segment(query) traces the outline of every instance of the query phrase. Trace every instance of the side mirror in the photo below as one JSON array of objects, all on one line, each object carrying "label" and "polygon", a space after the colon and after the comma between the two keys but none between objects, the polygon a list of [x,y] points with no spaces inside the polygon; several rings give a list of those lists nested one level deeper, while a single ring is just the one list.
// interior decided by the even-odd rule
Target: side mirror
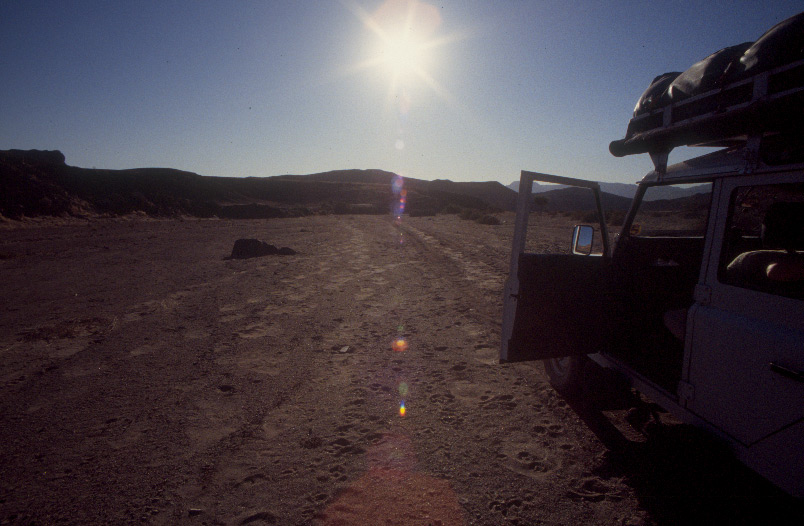
[{"label": "side mirror", "polygon": [[573,254],[582,255],[591,255],[593,248],[594,228],[589,225],[576,225],[573,230],[571,250]]}]

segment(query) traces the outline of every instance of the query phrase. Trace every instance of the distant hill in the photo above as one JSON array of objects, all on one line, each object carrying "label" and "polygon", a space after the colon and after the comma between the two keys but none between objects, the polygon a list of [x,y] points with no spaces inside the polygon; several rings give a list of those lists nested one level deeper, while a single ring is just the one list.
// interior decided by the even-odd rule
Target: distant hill
[{"label": "distant hill", "polygon": [[[491,208],[503,210],[515,210],[517,193],[497,182],[454,182],[447,180],[428,181],[412,178],[404,178],[404,184],[408,194],[408,211],[422,210],[428,207],[443,207],[450,204],[466,208]],[[270,179],[299,181],[303,182],[342,183],[370,185],[379,185],[383,190],[387,190],[396,174],[380,170],[339,170],[307,175],[285,175],[273,177]]]},{"label": "distant hill", "polygon": [[[296,216],[317,213],[389,213],[394,199],[390,184],[396,174],[380,170],[341,170],[309,175],[287,175],[259,178],[210,177],[180,170],[161,168],[145,168],[125,170],[98,170],[68,166],[60,151],[0,150],[0,215],[12,219],[41,216],[62,216],[85,217],[100,215],[116,216],[137,213],[157,217],[194,216],[198,217],[261,218]],[[406,178],[405,183],[407,194],[407,211],[412,214],[433,214],[449,206],[464,208],[514,210],[516,193],[497,182],[477,183],[455,183],[448,181],[428,181]]]},{"label": "distant hill", "polygon": [[[84,217],[144,214],[154,217],[182,217],[259,218],[288,217],[312,214],[386,214],[391,211],[394,198],[391,184],[396,174],[381,170],[338,170],[314,174],[240,178],[202,176],[196,173],[164,168],[144,168],[124,170],[86,169],[67,165],[64,155],[58,151],[20,150],[0,150],[0,216],[11,219],[41,216]],[[513,189],[496,182],[454,182],[447,180],[428,181],[406,177],[406,211],[412,215],[432,215],[444,209],[515,210],[517,195]],[[539,208],[550,211],[594,210],[591,193],[584,189],[547,185],[537,185],[538,194],[547,199]],[[604,184],[602,196],[604,208],[614,210],[628,210],[631,196],[623,196],[609,190],[632,194],[631,185]],[[690,205],[686,197],[654,202],[666,209],[676,209]]]},{"label": "distant hill", "polygon": [[[562,185],[541,185],[542,190],[535,195],[546,200],[536,204],[536,210],[565,212],[582,211],[592,211],[596,209],[593,194],[589,189],[577,187],[570,187]],[[671,192],[670,195],[678,195],[678,198],[646,200],[640,207],[645,210],[658,211],[671,211],[707,208],[709,204],[709,193],[701,193],[701,190],[708,189],[709,185],[694,188],[695,192]],[[601,202],[605,211],[628,211],[632,202],[632,196],[623,196],[605,191],[601,184]],[[664,188],[653,188],[651,190],[661,190]],[[658,195],[668,195],[662,193]]]},{"label": "distant hill", "polygon": [[[685,188],[679,188],[675,186],[665,186],[652,188],[646,195],[645,200],[651,201],[683,198],[708,191],[708,185],[696,185]],[[606,183],[600,182],[601,191],[611,194],[632,199],[637,191],[637,184],[613,183]],[[532,193],[537,194],[553,191],[557,189],[566,188],[565,185],[541,184],[534,181],[532,189]],[[519,181],[515,181],[506,186],[518,193],[519,188]]]},{"label": "distant hill", "polygon": [[[564,187],[562,188],[543,192],[538,195],[547,199],[547,203],[540,208],[549,211],[560,211],[564,212],[580,210],[596,210],[596,205],[594,199],[593,194],[589,189],[576,187]],[[631,203],[631,199],[601,191],[601,200],[604,210],[620,210],[627,211]]]}]

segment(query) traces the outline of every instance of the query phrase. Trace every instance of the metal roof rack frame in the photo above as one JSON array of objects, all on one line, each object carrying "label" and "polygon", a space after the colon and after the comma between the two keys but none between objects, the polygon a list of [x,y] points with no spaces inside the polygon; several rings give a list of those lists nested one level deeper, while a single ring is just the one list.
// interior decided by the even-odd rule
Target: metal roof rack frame
[{"label": "metal roof rack frame", "polygon": [[793,134],[804,135],[804,60],[799,60],[752,76],[665,106],[630,119],[625,139],[610,142],[609,151],[617,157],[648,152],[658,174],[666,171],[669,153],[677,146],[743,147],[751,158],[757,159],[762,138],[767,134]]}]

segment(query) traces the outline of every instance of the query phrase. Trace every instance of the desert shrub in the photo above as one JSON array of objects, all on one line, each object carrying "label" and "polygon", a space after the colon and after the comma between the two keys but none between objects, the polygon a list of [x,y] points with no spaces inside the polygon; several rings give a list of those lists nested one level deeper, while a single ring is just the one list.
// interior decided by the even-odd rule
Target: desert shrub
[{"label": "desert shrub", "polygon": [[368,203],[364,204],[354,204],[351,206],[353,214],[376,215],[384,215],[388,213],[388,209],[387,205],[374,203]]},{"label": "desert shrub", "polygon": [[695,209],[691,210],[684,211],[681,217],[688,219],[692,219],[705,218],[707,214],[708,210],[704,209]]},{"label": "desert shrub", "polygon": [[563,211],[559,213],[565,217],[577,222],[577,221],[581,221],[586,212],[578,211]]},{"label": "desert shrub", "polygon": [[217,214],[219,218],[238,219],[257,219],[280,218],[286,216],[285,212],[281,209],[266,205],[253,203],[242,205],[225,205],[220,207]]},{"label": "desert shrub", "polygon": [[595,223],[599,221],[599,217],[597,212],[595,211],[594,211],[586,213],[582,218],[583,223]]},{"label": "desert shrub", "polygon": [[480,210],[474,209],[463,209],[459,214],[459,218],[466,220],[477,220],[484,215]]},{"label": "desert shrub", "polygon": [[461,213],[462,209],[458,206],[453,204],[447,204],[441,211],[440,213],[447,214],[457,214]]},{"label": "desert shrub", "polygon": [[616,226],[622,226],[625,220],[626,212],[622,210],[609,210],[606,214],[606,220],[609,225]]},{"label": "desert shrub", "polygon": [[[589,224],[594,224],[599,222],[599,217],[597,211],[576,211],[567,213],[567,217],[571,218],[574,221]],[[622,210],[608,210],[605,214],[607,224],[614,226],[621,226],[624,222],[626,212]]]},{"label": "desert shrub", "polygon": [[388,213],[388,209],[385,205],[370,203],[356,203],[336,202],[325,206],[325,207],[329,213],[340,215],[382,215]]},{"label": "desert shrub", "polygon": [[574,221],[585,223],[594,223],[598,221],[598,215],[596,211],[591,211],[587,210],[585,211],[575,211],[567,213],[567,216]]},{"label": "desert shrub", "polygon": [[313,215],[313,212],[309,209],[305,207],[295,207],[285,211],[288,217],[303,217]]},{"label": "desert shrub", "polygon": [[498,217],[491,215],[484,215],[476,220],[478,223],[486,225],[497,225],[502,224]]},{"label": "desert shrub", "polygon": [[537,196],[533,196],[533,210],[541,210],[545,208],[549,202],[549,198],[539,195],[535,195]]},{"label": "desert shrub", "polygon": [[332,207],[332,213],[338,215],[350,214],[350,206],[346,203],[340,202],[336,202]]},{"label": "desert shrub", "polygon": [[411,217],[428,217],[435,216],[437,212],[433,209],[427,208],[419,208],[413,209],[408,211],[408,215]]}]

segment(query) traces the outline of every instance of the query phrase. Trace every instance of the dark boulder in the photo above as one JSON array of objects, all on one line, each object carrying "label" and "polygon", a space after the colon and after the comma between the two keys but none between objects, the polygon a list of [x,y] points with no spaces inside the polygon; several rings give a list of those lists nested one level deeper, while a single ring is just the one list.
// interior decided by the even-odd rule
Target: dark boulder
[{"label": "dark boulder", "polygon": [[238,239],[234,244],[230,258],[235,259],[243,259],[268,255],[278,254],[279,250],[276,246],[265,243],[256,239]]},{"label": "dark boulder", "polygon": [[234,245],[229,259],[244,259],[269,255],[293,255],[297,253],[294,250],[287,247],[278,248],[275,246],[256,239],[237,239]]}]

